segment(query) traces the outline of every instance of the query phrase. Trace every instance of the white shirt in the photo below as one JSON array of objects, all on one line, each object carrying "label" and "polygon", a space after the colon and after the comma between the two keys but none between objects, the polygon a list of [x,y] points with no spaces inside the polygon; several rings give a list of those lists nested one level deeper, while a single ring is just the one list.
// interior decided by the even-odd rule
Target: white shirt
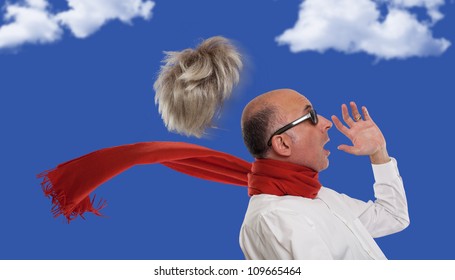
[{"label": "white shirt", "polygon": [[279,196],[264,194],[252,196],[240,232],[240,245],[246,259],[387,259],[373,239],[400,231],[409,226],[409,219],[406,198],[402,180],[398,170],[396,160],[392,158],[389,163],[378,165],[372,165],[375,180],[374,189],[376,200],[364,202],[336,192],[328,188],[322,187],[315,199],[293,196]]}]

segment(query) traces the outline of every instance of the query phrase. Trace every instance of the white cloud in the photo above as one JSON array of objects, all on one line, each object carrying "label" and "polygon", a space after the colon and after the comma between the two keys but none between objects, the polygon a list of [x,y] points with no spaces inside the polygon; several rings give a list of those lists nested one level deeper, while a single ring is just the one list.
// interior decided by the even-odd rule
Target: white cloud
[{"label": "white cloud", "polygon": [[5,24],[0,27],[0,49],[11,48],[17,47],[26,43],[48,43],[56,41],[60,39],[63,32],[63,27],[68,27],[75,36],[79,38],[84,38],[92,34],[109,21],[114,20],[119,20],[125,23],[130,23],[133,18],[138,17],[149,19],[154,6],[154,2],[147,0],[67,0],[69,8],[71,9],[57,13],[52,13],[49,9],[49,3],[45,0],[26,0],[16,4],[11,4],[7,2],[4,7],[5,12],[4,17]]},{"label": "white cloud", "polygon": [[51,17],[46,9],[47,7],[47,2],[43,0],[28,0],[22,5],[10,5],[6,6],[4,18],[8,23],[0,27],[0,49],[5,48],[10,48],[18,46],[24,43],[45,43],[52,42],[60,38],[61,34],[61,30],[56,21]]},{"label": "white cloud", "polygon": [[387,3],[388,2],[391,7],[405,8],[406,9],[417,7],[423,7],[427,9],[427,13],[430,18],[432,19],[433,23],[442,19],[443,17],[442,12],[441,14],[438,8],[444,4],[444,0],[377,0]]},{"label": "white cloud", "polygon": [[[324,52],[329,49],[347,53],[364,52],[381,59],[404,58],[415,56],[421,56],[440,55],[450,46],[450,42],[443,38],[437,39],[432,36],[431,27],[444,16],[439,11],[439,7],[444,4],[444,0],[306,0],[300,5],[299,19],[293,28],[287,30],[277,38],[278,44],[289,44],[291,52],[310,51]],[[408,9],[417,7],[425,9],[429,18],[421,21]],[[382,17],[378,5],[386,5],[387,14]]]},{"label": "white cloud", "polygon": [[138,16],[148,20],[151,16],[151,11],[154,5],[154,3],[150,1],[142,2],[142,0],[120,0],[116,1],[108,0],[67,0],[70,10],[57,14],[56,19],[71,30],[74,35],[79,38],[83,38],[88,36],[95,32],[108,21],[118,19],[125,23],[130,23],[133,18]]}]

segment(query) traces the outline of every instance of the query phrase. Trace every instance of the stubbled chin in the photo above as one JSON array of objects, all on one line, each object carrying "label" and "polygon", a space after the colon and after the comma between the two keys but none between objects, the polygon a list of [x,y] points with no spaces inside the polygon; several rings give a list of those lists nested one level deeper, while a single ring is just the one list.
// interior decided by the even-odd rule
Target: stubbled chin
[{"label": "stubbled chin", "polygon": [[325,163],[322,167],[318,172],[320,172],[328,168],[329,166],[329,160],[330,159],[326,158],[326,162]]}]

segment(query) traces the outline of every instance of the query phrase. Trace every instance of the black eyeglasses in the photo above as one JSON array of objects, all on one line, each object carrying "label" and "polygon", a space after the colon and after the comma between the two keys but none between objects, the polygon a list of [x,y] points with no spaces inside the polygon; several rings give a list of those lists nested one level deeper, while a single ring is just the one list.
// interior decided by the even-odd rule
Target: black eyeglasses
[{"label": "black eyeglasses", "polygon": [[313,124],[315,125],[318,123],[318,119],[316,111],[313,109],[311,109],[308,114],[305,115],[299,118],[279,129],[275,132],[272,134],[267,143],[268,146],[271,146],[272,142],[271,144],[272,139],[275,135],[279,135],[299,124],[309,119],[310,119]]}]

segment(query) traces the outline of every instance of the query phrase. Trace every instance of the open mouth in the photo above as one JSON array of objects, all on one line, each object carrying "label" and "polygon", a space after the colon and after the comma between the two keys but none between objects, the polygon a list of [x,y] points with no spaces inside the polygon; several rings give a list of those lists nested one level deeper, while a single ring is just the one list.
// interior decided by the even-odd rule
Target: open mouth
[{"label": "open mouth", "polygon": [[329,137],[325,143],[324,142],[323,149],[327,156],[330,154],[330,151],[325,148],[325,144],[326,146],[330,140]]}]

